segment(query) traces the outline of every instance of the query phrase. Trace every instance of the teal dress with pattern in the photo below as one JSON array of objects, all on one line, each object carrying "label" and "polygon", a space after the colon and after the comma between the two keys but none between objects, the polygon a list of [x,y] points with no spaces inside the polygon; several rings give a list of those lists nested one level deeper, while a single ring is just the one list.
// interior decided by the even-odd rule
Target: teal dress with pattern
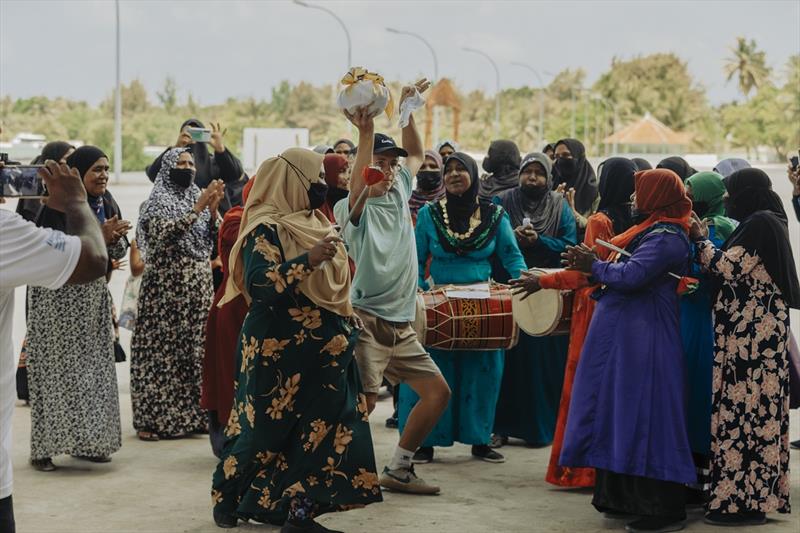
[{"label": "teal dress with pattern", "polygon": [[[503,373],[503,350],[471,351],[447,351],[430,348],[429,352],[453,392],[448,406],[422,446],[451,446],[455,442],[477,445],[490,443],[496,405]],[[442,246],[430,211],[432,204],[427,204],[421,208],[418,214],[416,229],[416,240],[420,274],[419,287],[425,290],[429,289],[428,283],[423,279],[427,258],[431,256],[430,273],[436,285],[455,284],[459,285],[486,282],[490,279],[492,268],[492,258],[496,256],[514,277],[518,277],[525,265],[507,215],[503,214],[494,237],[486,246],[463,255],[448,252]],[[402,433],[411,410],[418,400],[418,396],[404,383],[400,389],[398,407],[399,429]]]}]

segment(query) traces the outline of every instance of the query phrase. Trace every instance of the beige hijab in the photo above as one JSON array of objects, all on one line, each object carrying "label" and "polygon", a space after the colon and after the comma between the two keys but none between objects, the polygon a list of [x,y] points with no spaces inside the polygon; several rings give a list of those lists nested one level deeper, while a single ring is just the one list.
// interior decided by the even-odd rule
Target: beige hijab
[{"label": "beige hijab", "polygon": [[[280,156],[268,159],[261,164],[244,208],[238,238],[232,249],[229,260],[230,272],[224,296],[218,305],[221,306],[242,293],[248,302],[252,300],[244,285],[242,249],[251,232],[260,225],[275,225],[286,259],[289,260],[309,251],[319,240],[336,233],[328,219],[318,210],[310,211],[307,191],[310,183],[316,182],[322,168],[323,156],[306,149],[292,148],[283,152]],[[317,305],[342,316],[349,316],[354,313],[350,300],[350,276],[347,254],[343,245],[339,245],[337,252],[332,260],[315,269],[313,273],[299,284],[299,290]],[[280,250],[274,246],[269,246],[276,259],[280,258]]]}]

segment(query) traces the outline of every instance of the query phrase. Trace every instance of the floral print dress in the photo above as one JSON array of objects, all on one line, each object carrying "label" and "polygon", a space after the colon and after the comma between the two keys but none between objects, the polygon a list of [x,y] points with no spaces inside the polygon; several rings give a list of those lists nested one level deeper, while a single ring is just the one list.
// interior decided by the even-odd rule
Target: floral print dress
[{"label": "floral print dress", "polygon": [[291,498],[302,493],[315,503],[315,515],[359,507],[382,500],[375,464],[366,403],[353,354],[357,331],[351,327],[347,319],[318,306],[300,292],[298,284],[311,274],[307,253],[286,261],[275,228],[263,225],[251,232],[243,244],[244,282],[253,301],[243,326],[238,347],[234,402],[225,432],[228,438],[219,464],[213,477],[212,499],[216,509],[227,515],[276,524],[286,521]]},{"label": "floral print dress", "polygon": [[788,306],[758,255],[748,253],[743,247],[735,246],[726,251],[719,250],[709,241],[700,241],[698,245],[700,262],[721,280],[722,286],[714,306],[714,326],[715,348],[712,379],[712,392],[710,488],[709,510],[727,513],[754,512],[790,512],[789,495],[789,382],[787,342],[789,327],[789,311]]}]

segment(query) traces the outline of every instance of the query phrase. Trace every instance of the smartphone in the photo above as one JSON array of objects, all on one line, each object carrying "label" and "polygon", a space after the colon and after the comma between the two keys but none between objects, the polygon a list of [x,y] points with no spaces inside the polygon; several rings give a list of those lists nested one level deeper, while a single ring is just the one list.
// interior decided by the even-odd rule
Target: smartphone
[{"label": "smartphone", "polygon": [[0,169],[0,196],[7,198],[39,198],[47,195],[46,188],[38,172],[42,165],[16,165],[12,166],[5,166]]},{"label": "smartphone", "polygon": [[211,139],[211,130],[204,128],[188,127],[186,131],[190,136],[194,142],[203,142],[208,143]]}]

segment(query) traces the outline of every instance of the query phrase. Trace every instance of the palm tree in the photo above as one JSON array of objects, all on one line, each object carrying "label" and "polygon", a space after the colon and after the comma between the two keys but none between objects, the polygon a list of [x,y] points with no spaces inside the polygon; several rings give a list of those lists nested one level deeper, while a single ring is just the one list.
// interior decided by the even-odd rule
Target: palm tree
[{"label": "palm tree", "polygon": [[767,82],[770,72],[769,68],[766,64],[765,52],[757,50],[756,41],[752,39],[748,42],[744,37],[738,37],[736,46],[732,48],[733,56],[729,58],[725,65],[724,70],[727,75],[727,81],[731,80],[734,76],[738,76],[739,89],[747,99],[752,88],[758,89]]}]

